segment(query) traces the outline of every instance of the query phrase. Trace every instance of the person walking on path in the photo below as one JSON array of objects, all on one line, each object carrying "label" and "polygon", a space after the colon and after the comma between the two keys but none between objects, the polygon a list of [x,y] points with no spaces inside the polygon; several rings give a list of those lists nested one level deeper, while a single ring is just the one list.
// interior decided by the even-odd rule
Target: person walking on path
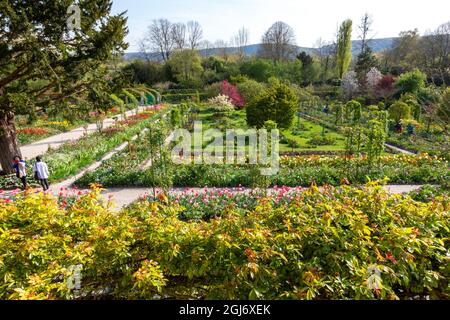
[{"label": "person walking on path", "polygon": [[18,156],[15,156],[13,159],[13,168],[15,169],[17,178],[19,178],[21,181],[23,186],[23,190],[26,190],[27,188],[27,183],[26,168],[26,164],[24,160],[22,160],[22,158]]},{"label": "person walking on path", "polygon": [[34,173],[36,178],[39,182],[43,188],[43,191],[47,191],[49,188],[48,177],[49,179],[49,173],[47,163],[43,162],[40,156],[39,156],[37,157],[36,158],[36,162],[33,168]]}]

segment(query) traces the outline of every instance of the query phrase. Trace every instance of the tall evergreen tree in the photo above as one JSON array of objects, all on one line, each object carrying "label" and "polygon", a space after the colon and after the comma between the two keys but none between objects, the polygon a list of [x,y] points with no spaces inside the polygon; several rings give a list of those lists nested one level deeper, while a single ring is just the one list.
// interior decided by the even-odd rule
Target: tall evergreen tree
[{"label": "tall evergreen tree", "polygon": [[355,70],[358,75],[358,79],[363,80],[364,80],[365,76],[370,69],[377,66],[378,62],[372,50],[369,46],[366,46],[364,50],[359,54],[358,54],[356,63],[355,68]]},{"label": "tall evergreen tree", "polygon": [[343,76],[347,71],[350,65],[352,57],[352,42],[351,38],[352,32],[352,20],[348,19],[341,24],[338,35],[337,44],[336,66],[337,70],[337,75],[341,80]]},{"label": "tall evergreen tree", "polygon": [[21,155],[16,136],[15,117],[18,107],[32,111],[45,109],[49,104],[62,102],[74,96],[89,92],[98,79],[98,72],[113,55],[125,49],[124,38],[127,32],[125,14],[111,15],[112,0],[82,0],[74,2],[79,10],[79,25],[74,24],[73,0],[50,0],[44,1],[22,0],[0,0],[0,163],[4,171],[11,172],[10,164],[13,155]]}]

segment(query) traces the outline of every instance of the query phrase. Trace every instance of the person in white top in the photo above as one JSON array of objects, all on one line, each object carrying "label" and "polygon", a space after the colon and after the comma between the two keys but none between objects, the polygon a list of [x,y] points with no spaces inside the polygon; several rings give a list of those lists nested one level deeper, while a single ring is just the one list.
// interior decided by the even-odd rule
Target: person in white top
[{"label": "person in white top", "polygon": [[44,191],[47,191],[49,188],[48,177],[49,179],[49,173],[47,163],[43,162],[40,156],[36,157],[36,162],[34,166],[33,165],[33,169],[35,176],[35,178],[39,180],[39,182],[43,188]]}]

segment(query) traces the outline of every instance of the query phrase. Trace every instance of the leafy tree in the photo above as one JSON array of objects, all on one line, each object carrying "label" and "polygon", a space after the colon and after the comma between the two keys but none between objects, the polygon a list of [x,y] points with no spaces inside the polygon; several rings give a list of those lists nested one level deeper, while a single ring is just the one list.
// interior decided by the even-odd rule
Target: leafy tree
[{"label": "leafy tree", "polygon": [[415,30],[403,31],[400,33],[399,37],[395,39],[392,49],[388,51],[385,55],[385,63],[387,67],[387,71],[389,71],[396,75],[397,75],[405,71],[412,70],[417,64],[418,46],[420,38],[419,32],[416,28]]},{"label": "leafy tree", "polygon": [[140,60],[137,60],[127,65],[123,69],[125,72],[130,71],[133,77],[133,81],[137,83],[144,84],[152,85],[159,82],[169,81],[173,81],[175,80],[173,76],[170,72],[166,72],[166,68],[161,64],[153,62],[148,62]]},{"label": "leafy tree", "polygon": [[290,61],[280,62],[274,63],[274,68],[273,66],[275,76],[281,79],[286,80],[291,83],[301,84],[302,79],[301,77],[303,69],[302,63],[298,60],[293,60],[295,61]]},{"label": "leafy tree", "polygon": [[240,67],[241,73],[259,82],[266,82],[270,77],[274,75],[273,72],[273,64],[269,61],[262,59],[252,59],[243,62]]},{"label": "leafy tree", "polygon": [[340,27],[338,35],[337,44],[336,66],[337,70],[337,74],[340,79],[342,79],[344,75],[347,71],[350,65],[352,57],[352,42],[351,38],[352,32],[352,21],[349,19],[343,22]]},{"label": "leafy tree", "polygon": [[403,73],[397,80],[396,85],[398,89],[400,94],[409,93],[417,94],[421,88],[422,89],[425,86],[426,76],[424,73],[417,69],[410,72]]},{"label": "leafy tree", "polygon": [[293,122],[298,105],[298,99],[296,95],[289,86],[282,84],[270,86],[264,94],[248,105],[246,109],[247,123],[251,126],[256,126],[257,128],[261,128],[267,120],[272,120],[276,122],[279,128],[289,128]]},{"label": "leafy tree", "polygon": [[320,64],[316,63],[315,63],[314,59],[310,54],[309,56],[306,52],[302,51],[301,53],[297,55],[297,58],[302,64],[301,74],[302,82],[306,84],[309,84],[318,79],[319,79],[321,73]]},{"label": "leafy tree", "polygon": [[359,79],[364,80],[366,74],[373,68],[377,66],[378,62],[370,47],[366,46],[365,50],[359,54],[358,53],[355,69]]},{"label": "leafy tree", "polygon": [[82,14],[79,29],[71,30],[71,25],[67,23],[69,16],[67,12],[73,1],[67,0],[30,1],[11,1],[1,0],[0,5],[0,150],[0,163],[5,171],[10,172],[10,162],[13,156],[21,154],[16,138],[15,119],[16,110],[19,105],[30,110],[44,110],[47,106],[65,101],[73,97],[85,94],[98,80],[106,76],[103,66],[105,61],[112,58],[114,54],[127,48],[123,40],[127,32],[125,14],[111,15],[112,0],[79,1],[79,5]]},{"label": "leafy tree", "polygon": [[355,100],[351,100],[345,105],[346,113],[347,116],[346,117],[348,121],[350,117],[351,114],[352,116],[352,120],[353,124],[356,124],[360,122],[362,115],[362,107],[361,103]]},{"label": "leafy tree", "polygon": [[[386,127],[387,126],[386,121],[381,121],[377,119],[373,119],[368,122],[368,127],[366,130],[367,142],[365,146],[365,152],[366,150],[369,166],[370,168],[375,161],[379,161],[382,154],[384,150],[384,144],[387,136]],[[385,110],[381,112],[386,112]]]},{"label": "leafy tree", "polygon": [[246,104],[248,104],[253,101],[258,97],[265,92],[266,86],[262,83],[256,81],[252,79],[249,79],[241,83],[238,83],[237,86],[239,91],[242,95]]},{"label": "leafy tree", "polygon": [[410,93],[406,93],[408,94],[403,94],[399,101],[406,103],[410,108],[410,112],[411,112],[415,120],[420,120],[421,112],[421,108],[417,100],[416,96]]},{"label": "leafy tree", "polygon": [[173,52],[168,62],[175,76],[179,82],[187,86],[192,85],[198,85],[200,81],[200,77],[203,70],[201,63],[201,58],[197,51],[187,49]]},{"label": "leafy tree", "polygon": [[396,124],[396,125],[400,125],[402,119],[406,119],[410,118],[411,109],[409,105],[403,102],[399,101],[397,101],[390,106],[388,110],[390,118],[394,120]]},{"label": "leafy tree", "polygon": [[307,53],[303,51],[297,55],[296,58],[302,62],[302,66],[305,67],[312,65],[314,61],[313,57],[307,54]]}]

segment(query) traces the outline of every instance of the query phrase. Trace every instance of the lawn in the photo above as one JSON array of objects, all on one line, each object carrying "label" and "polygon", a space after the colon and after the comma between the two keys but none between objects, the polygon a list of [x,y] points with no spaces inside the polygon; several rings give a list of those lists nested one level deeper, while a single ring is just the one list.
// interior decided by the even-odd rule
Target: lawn
[{"label": "lawn", "polygon": [[[289,129],[280,130],[281,137],[280,142],[280,152],[305,151],[341,151],[345,150],[345,138],[342,134],[314,123],[305,119],[300,119],[300,123],[297,118]],[[249,128],[246,122],[246,115],[245,110],[236,110],[229,113],[222,118],[218,118],[212,110],[208,109],[201,109],[199,113],[196,115],[195,120],[202,121],[203,126],[203,130],[211,128],[216,128],[223,131],[226,129],[247,129]],[[312,143],[311,139],[325,136],[331,142],[321,145]]]}]

